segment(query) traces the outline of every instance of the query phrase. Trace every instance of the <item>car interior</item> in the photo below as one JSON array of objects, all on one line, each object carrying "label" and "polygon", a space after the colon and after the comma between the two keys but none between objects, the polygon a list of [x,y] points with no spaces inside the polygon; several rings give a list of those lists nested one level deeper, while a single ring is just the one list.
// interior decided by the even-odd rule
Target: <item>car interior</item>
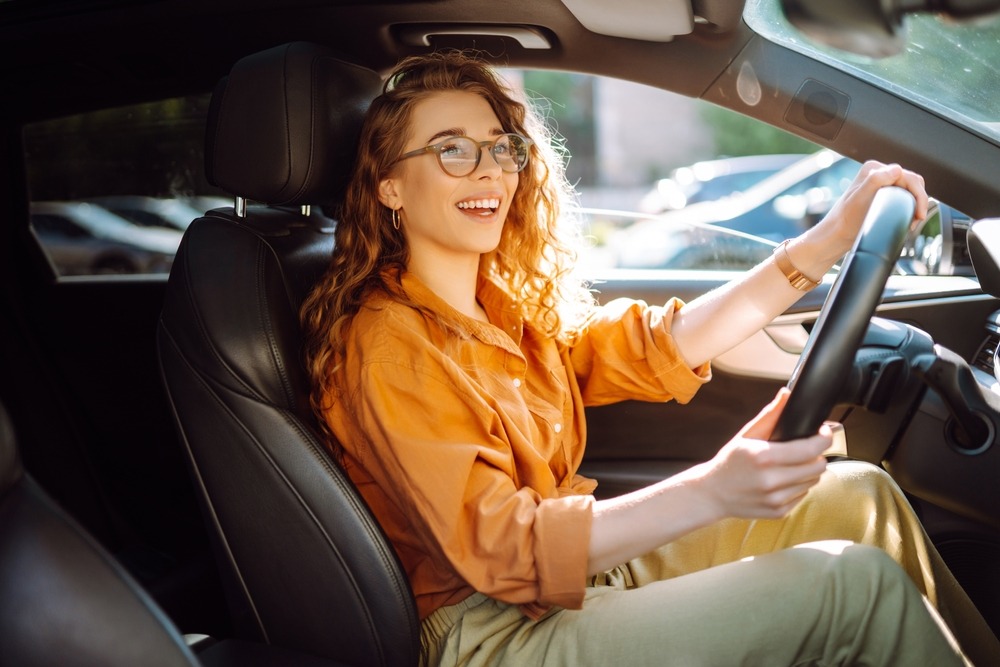
[{"label": "car interior", "polygon": [[[836,283],[829,277],[756,338],[714,362],[714,378],[690,405],[630,402],[587,409],[588,453],[581,473],[599,479],[599,498],[625,493],[708,458],[797,372],[811,332],[827,331],[814,358],[831,359],[843,381],[810,370],[822,398],[809,420],[834,416],[846,425],[850,455],[884,466],[910,495],[929,535],[996,633],[1000,633],[1000,454],[993,441],[1000,419],[994,354],[1000,341],[998,236],[990,222],[1000,209],[1000,182],[992,177],[1000,146],[864,80],[761,36],[744,19],[745,3],[725,0],[633,0],[611,9],[598,0],[434,0],[217,3],[6,0],[0,4],[0,66],[3,72],[0,253],[0,641],[5,665],[417,665],[420,621],[400,562],[358,493],[326,449],[308,402],[308,383],[300,357],[298,306],[331,255],[337,203],[349,175],[361,120],[391,66],[402,56],[447,48],[475,49],[500,66],[598,74],[663,89],[740,112],[852,157],[905,163],[924,175],[930,192],[970,216],[943,224],[945,261],[970,266],[967,233],[977,274],[860,279],[866,304],[850,312],[850,328],[826,327],[822,310]],[[61,274],[30,221],[32,205],[82,188],[59,170],[59,161],[98,150],[82,140],[52,162],[39,159],[53,123],[170,98],[196,100],[201,115],[188,128],[210,206],[186,228],[167,272]],[[726,282],[727,272],[634,272],[601,278],[598,298],[692,299]],[[85,196],[117,194],[104,186],[128,179],[129,168],[113,163],[95,171]],[[63,137],[86,137],[86,125],[68,120]],[[141,170],[164,170],[165,161],[151,150]],[[865,47],[895,40],[868,36]]]}]

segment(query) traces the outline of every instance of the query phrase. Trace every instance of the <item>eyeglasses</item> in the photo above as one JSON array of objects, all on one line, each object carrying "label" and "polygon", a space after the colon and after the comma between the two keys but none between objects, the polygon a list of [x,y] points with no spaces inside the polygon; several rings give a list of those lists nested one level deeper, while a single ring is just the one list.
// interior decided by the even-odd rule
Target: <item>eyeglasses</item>
[{"label": "eyeglasses", "polygon": [[527,165],[530,154],[529,149],[533,142],[528,138],[512,133],[498,135],[494,140],[478,142],[468,136],[455,136],[449,137],[440,142],[403,154],[396,162],[417,156],[432,153],[436,155],[440,166],[447,174],[457,177],[463,177],[472,173],[478,168],[483,148],[487,148],[503,172],[510,173],[518,173]]}]

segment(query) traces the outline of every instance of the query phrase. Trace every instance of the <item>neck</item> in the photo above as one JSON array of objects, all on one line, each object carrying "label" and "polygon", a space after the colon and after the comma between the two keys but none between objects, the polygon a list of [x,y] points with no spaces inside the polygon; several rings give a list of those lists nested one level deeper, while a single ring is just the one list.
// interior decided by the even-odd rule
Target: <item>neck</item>
[{"label": "neck", "polygon": [[476,298],[479,268],[479,259],[477,255],[473,261],[456,262],[422,262],[412,258],[406,269],[413,274],[438,296],[462,314],[477,320],[487,321],[486,315]]}]

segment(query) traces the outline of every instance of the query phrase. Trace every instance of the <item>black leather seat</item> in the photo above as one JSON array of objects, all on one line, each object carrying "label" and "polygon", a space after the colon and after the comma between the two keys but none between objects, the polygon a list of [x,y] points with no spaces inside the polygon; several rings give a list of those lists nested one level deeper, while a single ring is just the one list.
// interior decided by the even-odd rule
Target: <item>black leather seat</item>
[{"label": "black leather seat", "polygon": [[172,269],[157,337],[162,373],[203,504],[239,636],[357,665],[410,665],[418,662],[419,622],[409,585],[393,550],[357,492],[321,444],[308,403],[308,381],[302,364],[297,310],[307,290],[329,263],[334,222],[316,210],[339,199],[354,157],[361,116],[382,85],[376,73],[339,61],[327,48],[296,42],[241,59],[215,91],[210,112],[206,159],[210,181],[238,197],[268,205],[230,209],[217,209],[192,223],[185,235]]},{"label": "black leather seat", "polygon": [[13,429],[5,409],[0,405],[0,664],[21,667],[40,667],[86,665],[109,667],[188,667],[199,664],[181,636],[163,612],[112,557],[44,492],[22,468]]}]

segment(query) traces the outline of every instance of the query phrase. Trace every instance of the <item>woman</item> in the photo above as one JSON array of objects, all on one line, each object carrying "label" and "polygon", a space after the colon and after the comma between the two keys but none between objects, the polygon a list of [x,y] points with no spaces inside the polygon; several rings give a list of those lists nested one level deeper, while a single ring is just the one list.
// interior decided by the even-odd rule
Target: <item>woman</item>
[{"label": "woman", "polygon": [[596,501],[594,482],[575,474],[584,452],[584,406],[629,399],[687,402],[710,376],[708,361],[759,329],[802,295],[793,272],[820,277],[848,250],[877,188],[895,183],[914,192],[920,217],[928,203],[920,177],[895,166],[868,163],[827,218],[738,281],[687,305],[673,299],[661,308],[622,299],[599,308],[572,274],[572,248],[559,209],[570,193],[552,142],[540,120],[511,96],[491,69],[467,55],[453,53],[406,59],[399,65],[368,112],[355,169],[341,214],[331,266],[303,307],[315,409],[329,432],[332,449],[384,528],[408,574],[422,621],[424,664],[769,664],[960,664],[962,655],[940,616],[950,623],[972,659],[997,657],[996,640],[941,563],[898,489],[875,466],[826,466],[830,432],[775,445],[766,441],[787,396],[783,392],[710,461],[626,497]]}]

